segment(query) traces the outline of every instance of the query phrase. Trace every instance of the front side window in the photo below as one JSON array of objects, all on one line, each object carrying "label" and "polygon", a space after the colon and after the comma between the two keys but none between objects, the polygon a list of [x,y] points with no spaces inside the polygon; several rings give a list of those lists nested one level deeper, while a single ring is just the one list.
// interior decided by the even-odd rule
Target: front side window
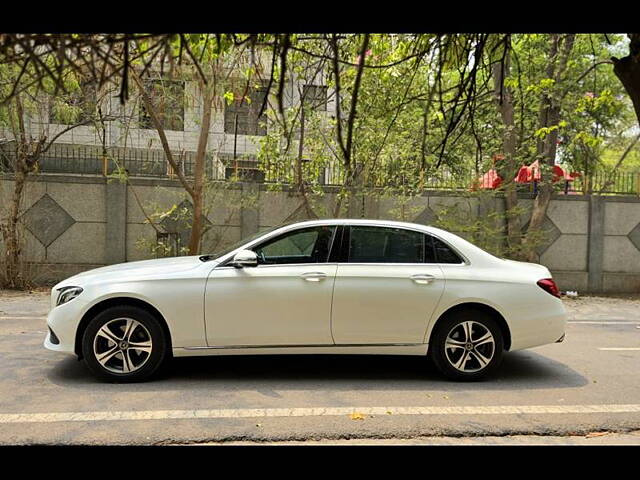
[{"label": "front side window", "polygon": [[237,242],[219,250],[215,251],[211,254],[206,254],[200,257],[205,261],[216,259],[225,255],[240,247],[257,239],[262,236],[266,235],[272,231],[282,227],[285,225],[277,225],[260,231],[248,237],[244,238]]},{"label": "front side window", "polygon": [[327,262],[336,226],[320,226],[301,229],[286,233],[252,248],[257,254],[259,264],[288,264],[321,263]]},{"label": "front side window", "polygon": [[351,226],[350,231],[348,249],[348,262],[353,263],[424,263],[425,235],[420,232],[396,228],[368,226]]}]

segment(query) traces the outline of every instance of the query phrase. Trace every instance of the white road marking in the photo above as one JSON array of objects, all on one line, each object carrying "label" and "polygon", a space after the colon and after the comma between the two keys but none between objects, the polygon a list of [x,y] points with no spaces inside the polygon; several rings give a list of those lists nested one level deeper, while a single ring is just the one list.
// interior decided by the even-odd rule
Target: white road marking
[{"label": "white road marking", "polygon": [[0,316],[0,320],[46,320],[47,316],[27,316],[16,315],[12,316]]},{"label": "white road marking", "polygon": [[333,416],[345,416],[355,413],[384,416],[401,415],[506,415],[529,414],[578,414],[601,413],[640,413],[640,404],[602,405],[537,405],[509,406],[405,407],[335,407],[235,409],[191,410],[114,411],[41,413],[24,413],[0,414],[0,424],[17,423],[87,422],[131,420],[207,419],[240,418],[291,417]]},{"label": "white road marking", "polygon": [[640,347],[605,347],[601,348],[598,348],[598,350],[605,351],[640,351]]},{"label": "white road marking", "polygon": [[622,325],[620,324],[635,325],[640,324],[640,321],[569,321],[566,323],[573,324],[593,324],[604,325],[611,324]]},{"label": "white road marking", "polygon": [[608,320],[603,320],[599,321],[569,321],[566,323],[577,324],[594,324],[605,325],[609,324],[622,325],[636,325],[640,324],[640,321]]}]

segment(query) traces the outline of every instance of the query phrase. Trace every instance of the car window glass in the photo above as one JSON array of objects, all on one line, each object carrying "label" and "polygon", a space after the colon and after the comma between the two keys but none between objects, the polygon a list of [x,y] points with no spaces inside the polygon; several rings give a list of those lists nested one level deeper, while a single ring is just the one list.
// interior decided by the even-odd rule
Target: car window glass
[{"label": "car window glass", "polygon": [[424,234],[414,231],[401,229],[369,226],[352,226],[350,230],[349,247],[349,262],[354,263],[423,263],[424,257]]},{"label": "car window glass", "polygon": [[463,263],[463,260],[448,246],[444,242],[437,238],[432,237],[435,253],[437,259],[437,263],[447,263],[454,264]]},{"label": "car window glass", "polygon": [[424,263],[438,263],[437,260],[435,250],[433,244],[433,237],[430,235],[424,234],[425,246],[425,256]]},{"label": "car window glass", "polygon": [[237,242],[223,249],[218,251],[211,254],[203,255],[201,258],[205,257],[204,260],[210,260],[218,258],[223,256],[229,253],[245,244],[250,242],[272,231],[282,227],[285,225],[280,225],[269,228],[260,230],[260,231],[248,237],[244,238]]},{"label": "car window glass", "polygon": [[259,264],[286,264],[309,263],[322,263],[326,262],[328,257],[335,226],[322,226],[301,229],[286,233],[257,246],[253,248],[257,255]]}]

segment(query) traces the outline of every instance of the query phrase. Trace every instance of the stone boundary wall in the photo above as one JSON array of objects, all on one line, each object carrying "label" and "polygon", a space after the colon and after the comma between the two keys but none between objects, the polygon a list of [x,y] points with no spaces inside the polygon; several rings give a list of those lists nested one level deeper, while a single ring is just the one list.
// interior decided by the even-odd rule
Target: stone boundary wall
[{"label": "stone boundary wall", "polygon": [[[51,284],[78,272],[109,264],[153,258],[154,254],[144,244],[156,240],[156,230],[147,222],[141,204],[148,213],[177,205],[190,208],[188,197],[177,181],[161,179],[131,179],[128,185],[98,177],[39,175],[26,184],[22,212],[25,260],[30,263],[36,283]],[[552,198],[543,228],[548,232],[548,242],[539,248],[540,262],[549,268],[563,290],[576,290],[580,292],[640,292],[640,198],[628,196],[560,196]],[[208,230],[203,239],[203,251],[213,251],[238,241],[262,228],[277,225],[286,220],[303,219],[300,199],[286,190],[273,192],[265,184],[247,183],[232,184],[222,183],[209,193]],[[453,192],[429,191],[401,206],[397,198],[385,197],[365,197],[351,204],[349,216],[355,218],[403,219],[429,225],[440,208],[455,205],[472,219],[504,206],[504,200],[498,196],[483,200]],[[337,190],[327,186],[324,196],[315,208],[322,217],[329,217]],[[0,212],[10,199],[13,183],[10,177],[0,178]],[[534,200],[526,193],[521,199],[522,206],[530,208]],[[160,229],[177,227],[164,220],[159,225]],[[528,221],[529,213],[522,216],[523,224]],[[5,251],[0,239],[0,255]]]}]

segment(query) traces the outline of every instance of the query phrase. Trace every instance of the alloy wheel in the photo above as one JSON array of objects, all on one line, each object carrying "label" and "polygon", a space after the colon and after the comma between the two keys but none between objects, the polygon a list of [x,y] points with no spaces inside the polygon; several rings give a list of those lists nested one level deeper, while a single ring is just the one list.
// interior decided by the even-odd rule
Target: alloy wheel
[{"label": "alloy wheel", "polygon": [[484,369],[491,361],[495,352],[495,340],[489,329],[481,323],[474,321],[464,321],[455,325],[449,332],[445,341],[445,351],[446,357],[450,364],[456,369],[465,373],[470,373],[477,372]]},{"label": "alloy wheel", "polygon": [[110,372],[120,374],[127,374],[137,371],[149,360],[152,350],[152,338],[147,328],[137,320],[130,318],[116,318],[106,323],[96,332],[93,343],[93,351],[95,358],[100,365]]}]

